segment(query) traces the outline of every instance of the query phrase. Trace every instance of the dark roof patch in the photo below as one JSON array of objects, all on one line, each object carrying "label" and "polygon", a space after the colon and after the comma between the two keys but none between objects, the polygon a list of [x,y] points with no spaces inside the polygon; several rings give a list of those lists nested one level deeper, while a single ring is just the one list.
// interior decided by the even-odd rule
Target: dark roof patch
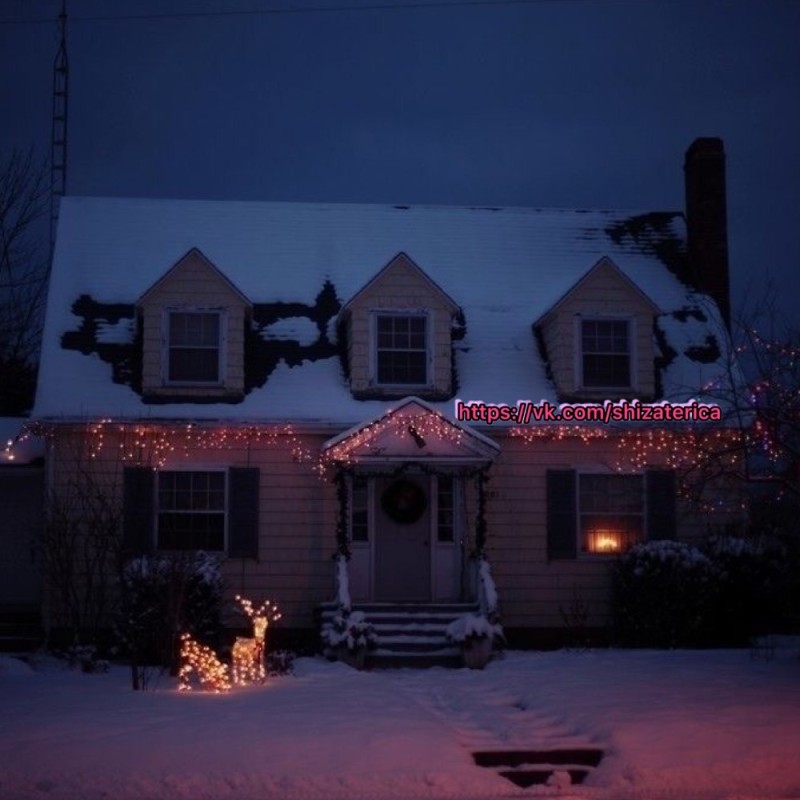
[{"label": "dark roof patch", "polygon": [[685,355],[692,361],[708,364],[713,363],[719,360],[721,356],[721,351],[716,338],[711,334],[707,335],[703,345],[695,345],[688,348],[684,351]]},{"label": "dark roof patch", "polygon": [[611,224],[605,228],[605,232],[616,245],[623,247],[631,243],[637,251],[655,256],[674,274],[681,280],[686,273],[687,255],[685,243],[675,232],[672,226],[673,221],[682,216],[677,212],[650,212],[629,217]]}]

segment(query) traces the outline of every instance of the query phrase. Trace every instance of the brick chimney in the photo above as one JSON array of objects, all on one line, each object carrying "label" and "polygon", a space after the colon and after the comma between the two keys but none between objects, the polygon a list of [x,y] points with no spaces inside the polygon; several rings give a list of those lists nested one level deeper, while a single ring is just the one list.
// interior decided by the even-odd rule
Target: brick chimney
[{"label": "brick chimney", "polygon": [[727,228],[725,157],[723,141],[719,138],[697,138],[686,151],[684,164],[686,215],[688,235],[688,282],[699,290],[711,296],[719,306],[726,325],[730,328],[730,299]]}]

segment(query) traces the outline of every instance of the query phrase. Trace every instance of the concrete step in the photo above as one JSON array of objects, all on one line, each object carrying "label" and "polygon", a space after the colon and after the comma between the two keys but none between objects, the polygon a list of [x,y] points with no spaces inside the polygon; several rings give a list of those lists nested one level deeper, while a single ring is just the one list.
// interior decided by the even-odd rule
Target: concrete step
[{"label": "concrete step", "polygon": [[481,751],[473,753],[473,759],[478,766],[497,770],[498,774],[521,788],[563,780],[559,777],[569,775],[569,784],[581,784],[600,763],[604,755],[603,750],[593,746],[585,747],[557,748],[545,750],[511,750]]},{"label": "concrete step", "polygon": [[[451,622],[463,614],[477,613],[478,607],[475,603],[357,603],[352,610],[362,612],[369,623],[373,625],[378,638],[378,648],[367,654],[367,666],[380,668],[399,667],[462,666],[461,650],[447,641],[446,630]],[[339,609],[332,602],[320,606],[320,620],[323,627],[331,624]]]}]

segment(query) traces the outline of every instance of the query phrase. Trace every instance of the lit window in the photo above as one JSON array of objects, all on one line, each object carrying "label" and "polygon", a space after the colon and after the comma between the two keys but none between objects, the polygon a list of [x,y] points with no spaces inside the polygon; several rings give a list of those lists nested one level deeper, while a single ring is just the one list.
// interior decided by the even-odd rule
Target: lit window
[{"label": "lit window", "polygon": [[387,385],[428,385],[427,320],[424,315],[378,315],[376,322],[376,359],[377,383]]},{"label": "lit window", "polygon": [[439,542],[453,542],[455,537],[455,512],[454,489],[454,480],[452,476],[440,475],[437,479],[437,538]]},{"label": "lit window", "polygon": [[218,383],[220,379],[220,337],[221,333],[220,314],[216,312],[170,312],[169,316],[167,377],[169,382],[180,383]]},{"label": "lit window", "polygon": [[644,524],[644,481],[642,475],[590,474],[579,474],[578,502],[581,550],[586,553],[617,554],[627,549],[632,545],[643,540]]},{"label": "lit window", "polygon": [[158,473],[157,547],[163,550],[196,550],[223,551],[225,546],[226,475],[223,471],[166,471]]},{"label": "lit window", "polygon": [[582,377],[583,386],[587,388],[627,388],[631,386],[629,321],[625,320],[590,320],[582,320],[581,327]]}]

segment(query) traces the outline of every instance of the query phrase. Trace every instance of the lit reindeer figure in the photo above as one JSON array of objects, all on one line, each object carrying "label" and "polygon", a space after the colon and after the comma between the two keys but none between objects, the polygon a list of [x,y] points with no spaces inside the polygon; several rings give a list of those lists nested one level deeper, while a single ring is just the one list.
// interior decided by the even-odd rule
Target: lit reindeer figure
[{"label": "lit reindeer figure", "polygon": [[252,621],[254,638],[237,637],[232,650],[232,676],[234,684],[241,685],[265,680],[266,674],[264,661],[266,632],[270,621],[277,621],[281,616],[278,612],[277,606],[265,600],[258,608],[254,610],[252,601],[237,595],[236,599],[240,604],[244,612]]},{"label": "lit reindeer figure", "polygon": [[222,663],[211,648],[195,641],[188,633],[184,633],[181,637],[179,680],[179,691],[190,691],[192,686],[189,680],[192,672],[196,673],[202,689],[218,693],[228,691],[231,687],[228,674],[228,668],[226,664]]}]

